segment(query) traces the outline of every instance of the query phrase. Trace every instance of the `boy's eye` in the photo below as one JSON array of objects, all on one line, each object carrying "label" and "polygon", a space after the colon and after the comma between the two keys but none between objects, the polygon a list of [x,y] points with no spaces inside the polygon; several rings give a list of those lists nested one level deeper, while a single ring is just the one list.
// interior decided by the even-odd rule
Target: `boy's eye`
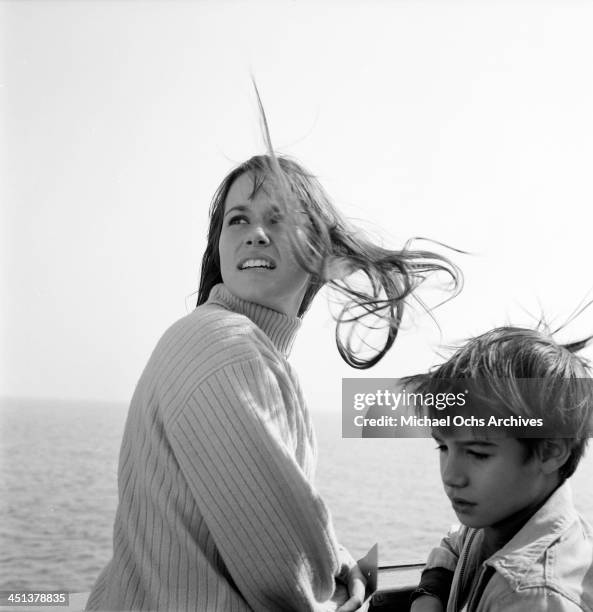
[{"label": "boy's eye", "polygon": [[270,223],[275,224],[280,223],[284,221],[284,215],[277,213],[270,217]]},{"label": "boy's eye", "polygon": [[471,450],[468,450],[467,453],[474,458],[480,460],[484,460],[491,456],[490,455]]},{"label": "boy's eye", "polygon": [[244,224],[248,223],[248,220],[246,216],[242,215],[237,215],[231,217],[228,222],[228,225]]},{"label": "boy's eye", "polygon": [[447,446],[443,444],[439,444],[434,448],[440,452],[444,452],[447,450]]}]

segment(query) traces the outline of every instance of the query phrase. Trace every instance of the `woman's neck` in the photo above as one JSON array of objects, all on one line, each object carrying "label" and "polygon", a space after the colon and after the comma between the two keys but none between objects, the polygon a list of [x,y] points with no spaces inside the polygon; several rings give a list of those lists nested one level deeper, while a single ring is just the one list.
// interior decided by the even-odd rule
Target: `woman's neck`
[{"label": "woman's neck", "polygon": [[213,287],[210,293],[207,304],[217,304],[229,310],[246,316],[264,332],[280,352],[287,356],[289,354],[301,321],[298,317],[291,317],[257,303],[244,300],[235,296],[225,285],[221,283]]}]

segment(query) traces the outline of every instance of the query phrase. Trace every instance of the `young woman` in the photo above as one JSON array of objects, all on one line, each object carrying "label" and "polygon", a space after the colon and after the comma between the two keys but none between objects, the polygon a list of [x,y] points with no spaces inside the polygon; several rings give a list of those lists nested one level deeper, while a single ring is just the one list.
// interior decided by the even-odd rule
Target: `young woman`
[{"label": "young woman", "polygon": [[[128,415],[119,463],[119,505],[115,521],[113,558],[97,580],[86,609],[217,610],[329,610],[338,584],[348,595],[341,611],[358,609],[364,594],[364,579],[352,557],[338,545],[328,510],[313,485],[316,452],[312,424],[295,375],[286,360],[301,319],[319,288],[328,282],[350,298],[337,326],[347,324],[345,338],[337,333],[338,350],[349,364],[361,368],[373,365],[386,353],[395,339],[406,298],[430,272],[444,271],[452,277],[454,291],[460,282],[456,267],[434,253],[385,250],[359,237],[346,225],[314,177],[297,162],[272,155],[254,157],[230,172],[215,194],[196,310],[173,325],[158,343],[137,386]],[[354,351],[351,333],[372,314],[387,320],[386,339],[373,355],[360,356]],[[350,285],[348,278],[357,271],[368,278],[368,292]]]}]

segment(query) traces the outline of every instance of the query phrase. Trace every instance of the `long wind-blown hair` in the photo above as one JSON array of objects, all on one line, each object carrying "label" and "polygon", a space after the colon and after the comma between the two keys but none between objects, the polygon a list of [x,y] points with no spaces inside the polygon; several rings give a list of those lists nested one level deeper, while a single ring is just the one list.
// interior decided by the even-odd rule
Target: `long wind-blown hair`
[{"label": "long wind-blown hair", "polygon": [[[236,167],[223,180],[212,198],[207,245],[202,261],[197,306],[205,303],[213,286],[222,282],[219,254],[219,241],[222,229],[226,197],[234,181],[247,172],[253,177],[252,198],[262,188],[272,195],[285,220],[291,246],[298,262],[311,276],[297,316],[304,315],[321,286],[328,285],[339,291],[346,301],[336,319],[336,342],[339,353],[348,364],[359,369],[369,368],[380,361],[394,343],[400,327],[407,299],[426,278],[434,273],[444,273],[448,279],[448,291],[454,296],[463,287],[460,269],[446,257],[431,251],[411,249],[408,242],[402,250],[389,250],[376,244],[351,226],[335,207],[316,177],[295,160],[274,153],[265,114],[256,88],[267,154],[255,156]],[[371,321],[381,321],[386,331],[384,342],[368,356],[361,356],[354,346],[353,339],[359,326],[373,328]],[[362,289],[360,284],[360,273],[367,280]]]}]

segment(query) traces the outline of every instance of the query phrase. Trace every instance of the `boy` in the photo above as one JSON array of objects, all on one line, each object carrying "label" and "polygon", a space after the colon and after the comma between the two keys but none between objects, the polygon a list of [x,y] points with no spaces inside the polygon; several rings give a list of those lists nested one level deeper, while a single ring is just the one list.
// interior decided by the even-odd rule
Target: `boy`
[{"label": "boy", "polygon": [[574,473],[592,433],[593,407],[593,386],[587,362],[575,354],[592,338],[562,347],[543,331],[506,327],[498,328],[471,340],[435,371],[410,379],[422,394],[457,391],[449,397],[460,398],[459,405],[442,410],[428,408],[428,417],[437,418],[431,432],[437,443],[443,485],[462,526],[447,536],[430,554],[419,586],[412,596],[412,612],[439,611],[458,612],[593,611],[593,528],[575,512],[567,479]]}]

